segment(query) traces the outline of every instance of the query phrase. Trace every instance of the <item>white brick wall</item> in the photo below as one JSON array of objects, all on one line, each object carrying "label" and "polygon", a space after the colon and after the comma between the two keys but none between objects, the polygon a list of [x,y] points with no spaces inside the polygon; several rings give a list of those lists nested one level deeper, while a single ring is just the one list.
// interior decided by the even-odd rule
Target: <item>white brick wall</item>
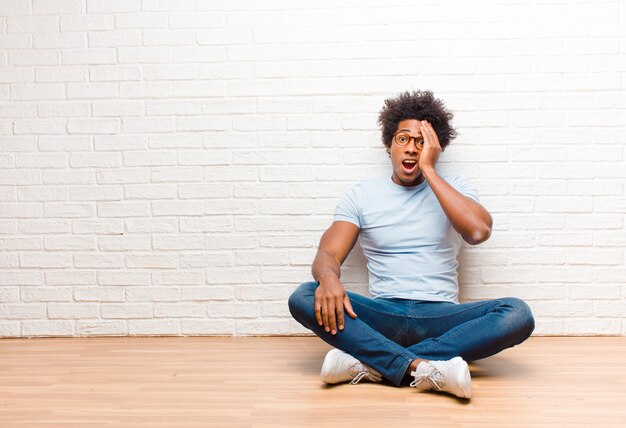
[{"label": "white brick wall", "polygon": [[[388,163],[375,122],[383,100],[404,90],[431,89],[454,111],[460,136],[441,157],[441,168],[473,179],[495,219],[494,236],[482,246],[464,249],[461,258],[462,299],[469,300],[511,295],[526,298],[537,316],[537,334],[626,334],[626,221],[626,3],[618,1],[558,0],[547,2],[508,1],[372,0],[296,2],[284,0],[193,1],[189,0],[0,0],[0,336],[287,334],[306,332],[289,316],[286,299],[298,284],[310,279],[309,267],[322,231],[329,225],[336,199],[354,183],[383,171]],[[353,290],[366,292],[363,254],[353,253],[344,268],[345,283]]]}]

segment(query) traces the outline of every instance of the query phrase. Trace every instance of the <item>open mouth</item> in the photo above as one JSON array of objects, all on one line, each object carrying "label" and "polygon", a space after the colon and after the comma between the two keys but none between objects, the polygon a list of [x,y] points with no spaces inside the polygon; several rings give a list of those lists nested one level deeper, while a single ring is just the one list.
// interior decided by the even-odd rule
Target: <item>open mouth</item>
[{"label": "open mouth", "polygon": [[417,161],[415,160],[411,160],[407,159],[407,160],[402,161],[402,167],[405,173],[410,174],[414,172],[417,168]]}]

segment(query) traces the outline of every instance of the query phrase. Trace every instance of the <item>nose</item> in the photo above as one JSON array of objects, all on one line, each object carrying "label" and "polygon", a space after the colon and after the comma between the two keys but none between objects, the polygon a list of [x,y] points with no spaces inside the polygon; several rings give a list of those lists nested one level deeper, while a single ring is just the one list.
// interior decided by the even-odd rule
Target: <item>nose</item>
[{"label": "nose", "polygon": [[405,147],[405,153],[417,153],[419,145],[417,138],[413,138]]}]

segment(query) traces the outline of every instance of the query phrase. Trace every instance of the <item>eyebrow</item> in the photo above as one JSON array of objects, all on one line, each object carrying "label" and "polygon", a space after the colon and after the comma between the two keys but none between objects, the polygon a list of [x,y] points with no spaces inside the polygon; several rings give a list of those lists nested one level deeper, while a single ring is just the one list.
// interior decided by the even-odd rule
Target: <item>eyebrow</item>
[{"label": "eyebrow", "polygon": [[[410,134],[410,130],[408,129],[401,129],[397,131],[396,132],[396,133],[406,131],[404,132],[409,132]],[[421,132],[419,130],[418,132],[418,136],[421,136]]]}]

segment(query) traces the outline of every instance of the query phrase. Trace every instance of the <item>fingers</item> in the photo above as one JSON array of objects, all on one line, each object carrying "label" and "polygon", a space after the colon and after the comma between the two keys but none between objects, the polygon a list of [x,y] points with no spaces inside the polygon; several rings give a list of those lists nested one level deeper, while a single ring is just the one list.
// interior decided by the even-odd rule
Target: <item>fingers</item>
[{"label": "fingers", "polygon": [[339,301],[337,307],[337,323],[339,331],[344,329],[344,317],[343,302]]},{"label": "fingers", "polygon": [[323,326],[325,331],[335,335],[339,330],[343,330],[345,326],[344,306],[348,313],[352,318],[356,318],[356,315],[353,310],[347,295],[342,296],[326,296],[320,295],[319,297],[316,295],[314,308],[316,321],[319,326]]},{"label": "fingers", "polygon": [[340,308],[336,307],[335,302],[331,300],[329,306],[329,325],[331,334],[336,334],[337,330],[336,313]]},{"label": "fingers", "polygon": [[437,135],[433,127],[428,121],[424,120],[421,123],[420,129],[422,134],[424,138],[425,143],[428,142],[432,142],[437,144],[439,143]]},{"label": "fingers", "polygon": [[344,298],[344,306],[346,310],[346,311],[351,318],[355,319],[358,317],[357,316],[352,307],[348,296],[346,295]]},{"label": "fingers", "polygon": [[431,140],[431,135],[430,131],[427,127],[428,122],[424,120],[422,122],[421,120],[420,130],[424,141],[424,145],[429,144],[430,144]]},{"label": "fingers", "polygon": [[327,302],[325,301],[322,305],[322,318],[323,324],[325,328],[325,331],[328,332],[330,331],[329,324],[330,326],[329,319],[329,308]]},{"label": "fingers", "polygon": [[315,302],[315,314],[316,320],[319,326],[322,326],[323,324],[322,313],[322,306],[318,299],[316,297]]}]

